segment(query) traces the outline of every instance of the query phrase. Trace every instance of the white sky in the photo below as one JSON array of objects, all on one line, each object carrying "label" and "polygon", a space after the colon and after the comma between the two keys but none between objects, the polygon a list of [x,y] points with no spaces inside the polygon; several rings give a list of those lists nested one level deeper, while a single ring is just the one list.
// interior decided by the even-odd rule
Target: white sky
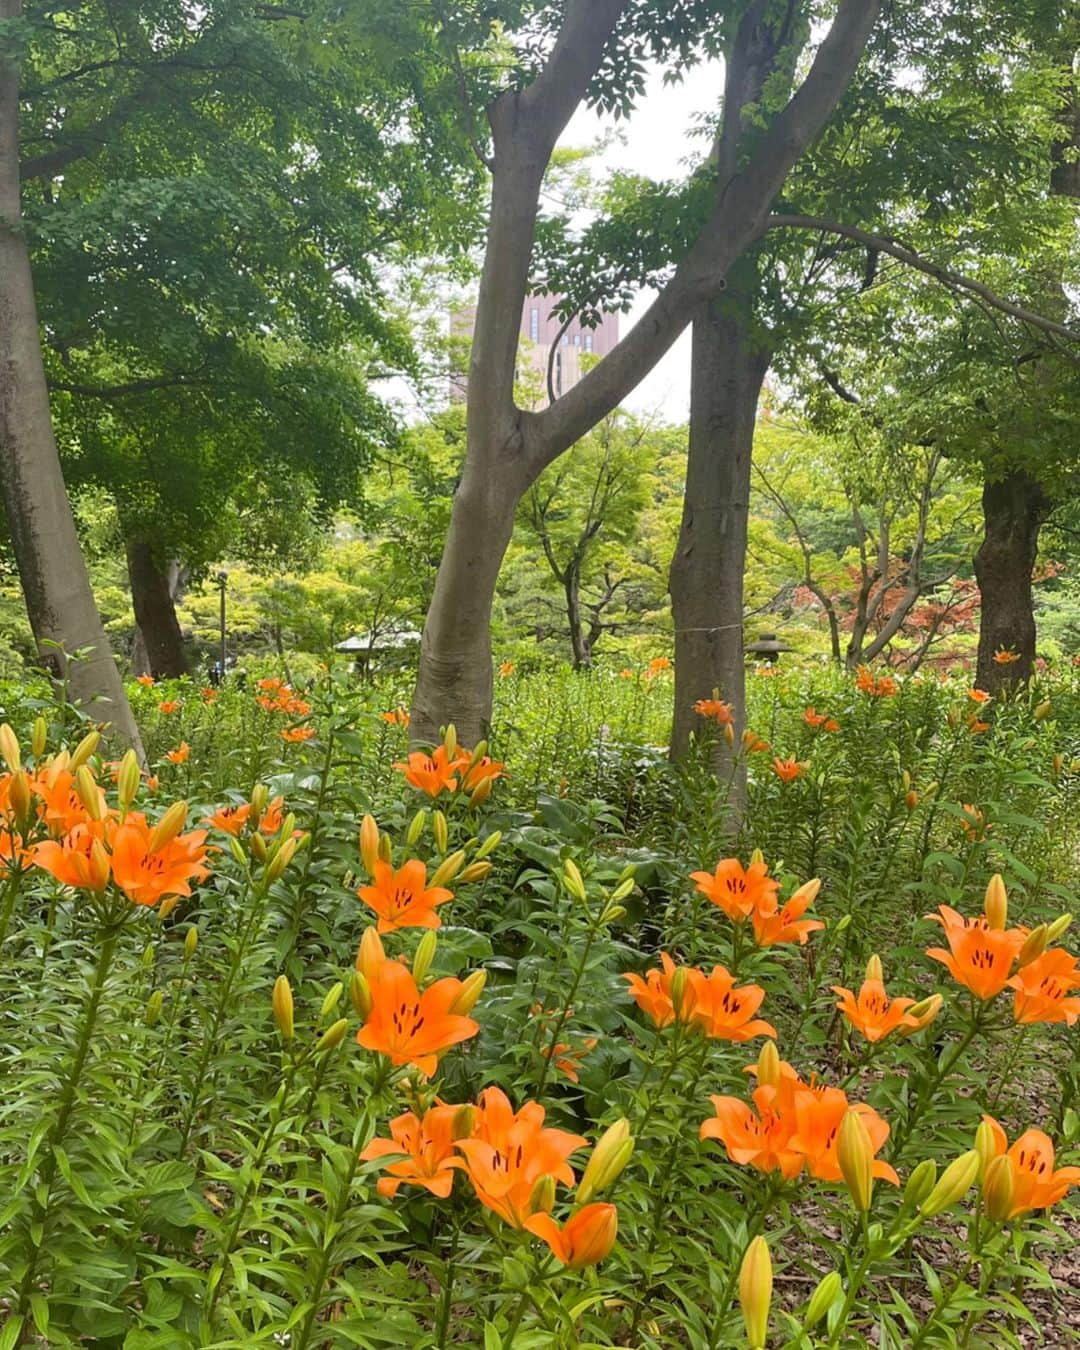
[{"label": "white sky", "polygon": [[[692,67],[681,85],[664,85],[660,69],[652,72],[637,110],[628,121],[618,123],[581,108],[571,121],[560,143],[565,146],[586,146],[611,128],[620,128],[622,143],[614,143],[595,161],[599,169],[624,169],[660,180],[683,177],[688,156],[699,157],[703,148],[700,138],[691,137],[695,116],[717,109],[722,89],[722,63]],[[671,423],[686,421],[689,411],[690,359],[690,334],[688,328],[673,348],[625,402],[633,411],[658,414]],[[624,334],[649,304],[655,293],[643,290],[629,315],[620,315],[620,334]]]}]

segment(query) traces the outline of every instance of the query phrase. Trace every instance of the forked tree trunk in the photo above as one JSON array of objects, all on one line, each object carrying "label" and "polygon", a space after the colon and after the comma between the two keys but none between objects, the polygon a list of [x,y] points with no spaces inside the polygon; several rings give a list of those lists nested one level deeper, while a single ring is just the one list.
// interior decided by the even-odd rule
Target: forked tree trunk
[{"label": "forked tree trunk", "polygon": [[[700,732],[706,725],[692,709],[696,700],[711,698],[714,688],[734,710],[736,739],[734,748],[718,737],[715,769],[724,782],[730,778],[745,720],[745,680],[742,626],[744,579],[753,436],[758,400],[771,354],[753,339],[749,300],[730,298],[702,307],[693,322],[689,450],[682,525],[669,576],[675,634],[675,681],[671,754],[678,761],[686,756],[692,731]],[[745,792],[745,758],[740,758],[729,799],[736,818]]]},{"label": "forked tree trunk", "polygon": [[[985,535],[973,562],[981,596],[980,624],[976,678],[978,687],[993,694],[1010,682],[1029,680],[1035,660],[1036,628],[1033,609],[1032,578],[1040,529],[1049,508],[1049,499],[1040,484],[1023,470],[1016,470],[998,481],[985,483],[982,498]],[[993,658],[999,650],[1017,652],[1019,661],[999,665]]]},{"label": "forked tree trunk", "polygon": [[[67,693],[93,719],[111,723],[115,741],[132,744],[141,751],[138,732],[93,597],[63,477],[50,417],[27,243],[21,229],[18,146],[18,73],[15,64],[0,57],[0,475],[14,551],[31,626],[42,658]],[[21,0],[0,0],[0,19],[17,18],[21,12]]]},{"label": "forked tree trunk", "polygon": [[157,678],[187,675],[189,669],[175,606],[174,592],[175,566],[170,564],[163,566],[157,560],[152,544],[144,539],[132,539],[127,544],[127,562],[135,617],[140,637],[145,672]]}]

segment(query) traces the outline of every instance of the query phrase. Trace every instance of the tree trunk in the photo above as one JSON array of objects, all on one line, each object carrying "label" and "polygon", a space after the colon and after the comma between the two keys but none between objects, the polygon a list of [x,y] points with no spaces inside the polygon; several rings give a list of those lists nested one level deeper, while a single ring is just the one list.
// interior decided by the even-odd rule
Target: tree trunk
[{"label": "tree trunk", "polygon": [[[672,757],[678,761],[687,755],[691,732],[705,727],[692,707],[697,700],[712,697],[714,688],[733,707],[737,742],[732,749],[722,737],[717,740],[716,770],[726,782],[741,748],[738,739],[745,725],[745,685],[743,639],[743,593],[753,437],[758,400],[771,355],[753,338],[749,293],[740,298],[726,298],[701,308],[693,321],[689,447],[683,517],[669,578],[675,633],[675,670]],[[745,758],[739,758],[730,799],[736,817],[745,794]]]},{"label": "tree trunk", "polygon": [[[138,731],[94,601],[65,486],[51,422],[26,239],[21,230],[18,145],[18,68],[0,55],[0,475],[14,551],[30,621],[43,663],[52,671],[72,702],[78,703],[90,718],[111,723],[116,741],[141,748]],[[0,20],[19,17],[21,0],[0,0]]]},{"label": "tree trunk", "polygon": [[157,678],[187,675],[189,669],[174,601],[175,564],[163,568],[157,560],[152,543],[143,539],[132,539],[127,543],[127,562],[134,610],[148,673]]},{"label": "tree trunk", "polygon": [[572,563],[566,570],[563,583],[565,596],[568,627],[571,645],[573,667],[575,671],[590,669],[592,664],[591,644],[585,631],[581,610],[580,587],[580,576],[577,566]]},{"label": "tree trunk", "polygon": [[[1016,470],[996,482],[986,482],[983,491],[984,538],[974,560],[975,572],[981,595],[981,609],[976,681],[978,687],[994,695],[1007,683],[1029,680],[1034,666],[1036,636],[1031,581],[1038,543],[1039,532],[1050,505],[1042,486],[1023,470]],[[1010,650],[1019,654],[1019,661],[998,665],[993,658],[998,650]]]}]

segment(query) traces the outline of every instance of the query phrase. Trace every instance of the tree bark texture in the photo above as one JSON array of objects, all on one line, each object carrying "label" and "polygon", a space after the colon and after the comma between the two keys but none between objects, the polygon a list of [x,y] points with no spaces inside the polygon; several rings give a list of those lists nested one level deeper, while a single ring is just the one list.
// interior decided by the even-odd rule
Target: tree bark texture
[{"label": "tree bark texture", "polygon": [[153,545],[146,539],[131,539],[127,545],[127,563],[135,617],[141,642],[144,669],[139,673],[148,673],[157,678],[178,677],[187,674],[189,669],[181,630],[175,608],[175,587],[178,571],[175,563],[161,564],[157,559]]},{"label": "tree bark texture", "polygon": [[[978,687],[993,695],[1010,683],[1030,679],[1035,659],[1036,630],[1032,597],[1032,572],[1036,557],[1040,528],[1051,505],[1041,485],[1023,470],[1016,470],[998,481],[985,483],[982,496],[985,535],[975,558],[975,572],[981,595],[981,608],[976,681]],[[997,664],[993,657],[998,650],[1015,651],[1020,659],[1010,664]]]},{"label": "tree bark texture", "polygon": [[[0,55],[0,477],[13,546],[29,618],[42,660],[65,689],[67,696],[95,720],[111,723],[115,741],[141,749],[138,732],[93,597],[65,486],[51,421],[39,335],[28,247],[21,225],[18,147],[18,69],[14,62]],[[21,0],[0,0],[0,20],[20,15]]]},{"label": "tree bark texture", "polygon": [[725,782],[738,762],[730,800],[736,814],[745,792],[745,758],[739,757],[741,733],[745,725],[745,686],[743,636],[743,586],[748,523],[753,436],[759,395],[771,355],[753,336],[749,302],[725,298],[702,307],[693,321],[689,450],[682,522],[669,578],[675,634],[675,682],[671,754],[676,761],[686,757],[692,732],[701,732],[707,724],[692,710],[696,700],[712,698],[714,689],[734,710],[736,738],[734,748],[718,737],[715,768]]}]

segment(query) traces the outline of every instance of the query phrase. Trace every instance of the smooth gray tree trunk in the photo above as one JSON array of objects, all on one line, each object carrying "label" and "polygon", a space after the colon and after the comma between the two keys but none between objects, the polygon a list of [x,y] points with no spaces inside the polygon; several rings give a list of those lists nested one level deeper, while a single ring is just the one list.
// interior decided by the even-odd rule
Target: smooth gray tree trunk
[{"label": "smooth gray tree trunk", "polygon": [[[93,597],[63,477],[52,426],[40,343],[28,247],[22,231],[18,147],[18,67],[0,52],[0,478],[16,560],[29,617],[41,657],[69,698],[94,720],[111,724],[114,742],[141,748],[137,729]],[[0,0],[0,20],[19,17],[21,0]]]}]

